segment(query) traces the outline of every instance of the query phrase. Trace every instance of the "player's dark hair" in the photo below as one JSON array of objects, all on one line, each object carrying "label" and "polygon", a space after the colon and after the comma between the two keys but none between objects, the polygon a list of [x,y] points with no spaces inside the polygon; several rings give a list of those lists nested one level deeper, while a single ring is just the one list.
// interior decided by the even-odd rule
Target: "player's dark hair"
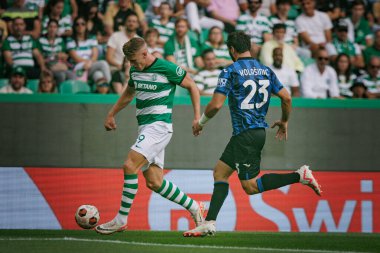
[{"label": "player's dark hair", "polygon": [[146,45],[145,40],[139,37],[135,38],[133,38],[123,45],[123,52],[125,56],[129,59],[134,56],[135,52],[139,50]]},{"label": "player's dark hair", "polygon": [[251,45],[250,36],[241,31],[236,31],[238,32],[233,32],[228,35],[227,44],[227,46],[229,49],[233,47],[236,51],[238,53],[243,53],[247,51],[250,51],[251,47]]},{"label": "player's dark hair", "polygon": [[283,5],[283,4],[287,4],[291,5],[292,3],[292,1],[290,0],[276,0],[276,6]]},{"label": "player's dark hair", "polygon": [[208,48],[206,49],[201,53],[201,57],[204,59],[205,58],[207,54],[211,53],[215,53],[214,52],[212,48]]}]

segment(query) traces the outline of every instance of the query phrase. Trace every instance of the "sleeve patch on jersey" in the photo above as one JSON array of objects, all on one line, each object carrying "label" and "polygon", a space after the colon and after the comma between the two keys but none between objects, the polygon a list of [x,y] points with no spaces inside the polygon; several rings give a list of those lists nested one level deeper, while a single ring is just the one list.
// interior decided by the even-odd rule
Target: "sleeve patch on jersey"
[{"label": "sleeve patch on jersey", "polygon": [[221,87],[225,87],[227,83],[227,79],[225,78],[219,78],[218,82],[218,86]]},{"label": "sleeve patch on jersey", "polygon": [[176,73],[178,76],[182,76],[185,72],[179,65],[176,69]]}]

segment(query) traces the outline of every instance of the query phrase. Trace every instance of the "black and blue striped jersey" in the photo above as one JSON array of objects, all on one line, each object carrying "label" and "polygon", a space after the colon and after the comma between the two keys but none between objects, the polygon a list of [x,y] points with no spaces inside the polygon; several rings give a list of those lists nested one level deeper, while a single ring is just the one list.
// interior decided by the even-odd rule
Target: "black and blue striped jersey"
[{"label": "black and blue striped jersey", "polygon": [[233,135],[237,135],[245,130],[255,128],[267,128],[268,126],[265,120],[269,105],[271,96],[272,93],[276,94],[284,87],[270,68],[262,64],[253,58],[248,57],[246,58],[240,58],[235,62],[223,70],[219,76],[217,87],[214,92],[223,94],[228,97],[228,101],[231,117],[233,129]]}]

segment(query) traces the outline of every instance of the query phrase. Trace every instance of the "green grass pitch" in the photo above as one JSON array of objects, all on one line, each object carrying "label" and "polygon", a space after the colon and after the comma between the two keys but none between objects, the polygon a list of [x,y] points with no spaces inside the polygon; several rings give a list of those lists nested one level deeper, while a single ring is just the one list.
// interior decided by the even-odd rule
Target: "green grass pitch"
[{"label": "green grass pitch", "polygon": [[287,233],[237,232],[218,232],[215,237],[193,238],[183,238],[181,232],[130,231],[123,232],[108,236],[99,235],[90,230],[75,231],[67,230],[0,230],[0,253],[7,253],[68,253],[77,252],[84,253],[89,252],[93,253],[104,252],[143,253],[147,252],[168,253],[176,252],[197,253],[218,253],[231,252],[238,253],[242,252],[269,253],[273,252],[296,253],[303,252],[307,253],[380,252],[380,234],[338,233]]}]

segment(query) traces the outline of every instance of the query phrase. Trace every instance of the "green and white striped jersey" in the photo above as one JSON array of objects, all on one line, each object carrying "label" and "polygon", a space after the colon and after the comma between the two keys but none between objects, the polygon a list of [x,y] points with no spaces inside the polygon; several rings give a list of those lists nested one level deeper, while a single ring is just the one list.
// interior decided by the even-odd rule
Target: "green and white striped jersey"
[{"label": "green and white striped jersey", "polygon": [[175,25],[173,22],[169,21],[167,24],[163,25],[160,20],[161,19],[152,19],[149,25],[149,27],[152,27],[158,30],[160,36],[160,40],[164,41],[162,42],[167,42],[170,37],[174,34],[175,29]]},{"label": "green and white striped jersey", "polygon": [[38,39],[39,45],[40,51],[41,51],[44,57],[45,58],[52,57],[56,55],[61,52],[65,52],[65,47],[63,39],[60,37],[55,38],[54,42],[50,44],[47,37],[41,37]]},{"label": "green and white striped jersey", "polygon": [[374,93],[380,93],[380,77],[372,78],[367,74],[364,74],[358,78],[358,80],[362,81],[366,87],[367,87],[369,92]]},{"label": "green and white striped jersey", "polygon": [[[177,39],[174,35],[165,43],[164,48],[164,57],[170,56],[170,55],[174,56],[176,63],[181,66],[190,67],[191,65],[195,65],[194,60],[196,57],[200,56],[201,52],[201,49],[198,42],[189,37],[190,47],[189,45],[190,52],[187,52],[186,47],[186,39],[185,41],[182,45],[178,43]],[[192,57],[187,57],[189,53]],[[191,64],[189,61],[192,60]]]},{"label": "green and white striped jersey", "polygon": [[213,94],[216,87],[217,87],[219,75],[221,71],[222,70],[216,69],[211,71],[209,70],[203,70],[199,72],[195,75],[194,80],[196,83],[198,87],[204,94],[211,95]]},{"label": "green and white striped jersey", "polygon": [[263,45],[263,37],[264,33],[271,33],[271,26],[270,22],[267,17],[261,14],[258,14],[254,19],[249,13],[241,15],[238,19],[237,22],[236,30],[238,31],[242,31],[249,35],[251,38],[251,42],[253,42],[259,45]]},{"label": "green and white striped jersey", "polygon": [[206,41],[203,45],[202,51],[203,51],[209,48],[212,48],[214,53],[215,53],[217,59],[221,59],[232,60],[229,54],[229,52],[228,48],[226,44],[222,44],[221,46],[217,48],[213,47],[209,41]]},{"label": "green and white striped jersey", "polygon": [[360,55],[361,53],[360,47],[352,42],[348,40],[345,42],[340,41],[336,38],[334,38],[332,42],[332,44],[335,48],[336,53],[335,55],[342,53],[344,53],[348,55],[349,56],[353,56]]},{"label": "green and white striped jersey", "polygon": [[17,40],[14,36],[10,35],[11,36],[8,36],[4,42],[3,47],[3,51],[11,51],[12,57],[13,62],[14,66],[33,67],[34,67],[35,64],[33,58],[33,49],[37,48],[37,44],[35,40],[29,35],[23,35],[21,40]]},{"label": "green and white striped jersey", "polygon": [[288,19],[284,22],[277,16],[279,15],[271,15],[273,16],[269,16],[269,20],[271,23],[271,27],[272,29],[274,25],[279,23],[281,24],[285,24],[286,26],[286,32],[284,40],[285,40],[285,43],[289,44],[293,44],[294,42],[294,38],[298,36],[298,35],[294,19]]},{"label": "green and white striped jersey", "polygon": [[[72,22],[71,15],[67,15],[63,17],[61,17],[58,21],[58,35],[62,35],[66,30],[72,30]],[[47,33],[47,29],[48,23],[50,19],[48,16],[43,16],[42,23],[42,34],[46,34]]]},{"label": "green and white striped jersey", "polygon": [[172,125],[172,113],[173,103],[176,86],[181,84],[186,75],[186,71],[172,62],[157,58],[154,63],[143,70],[139,71],[132,66],[130,72],[130,79],[127,86],[133,87],[136,92],[136,115],[139,126],[150,124],[157,122],[163,122]]},{"label": "green and white striped jersey", "polygon": [[71,38],[69,38],[66,44],[67,51],[74,50],[75,50],[77,54],[79,57],[87,60],[91,59],[92,55],[92,48],[99,46],[97,40],[95,36],[89,36],[86,40],[82,41],[79,41],[78,46],[75,40]]}]

